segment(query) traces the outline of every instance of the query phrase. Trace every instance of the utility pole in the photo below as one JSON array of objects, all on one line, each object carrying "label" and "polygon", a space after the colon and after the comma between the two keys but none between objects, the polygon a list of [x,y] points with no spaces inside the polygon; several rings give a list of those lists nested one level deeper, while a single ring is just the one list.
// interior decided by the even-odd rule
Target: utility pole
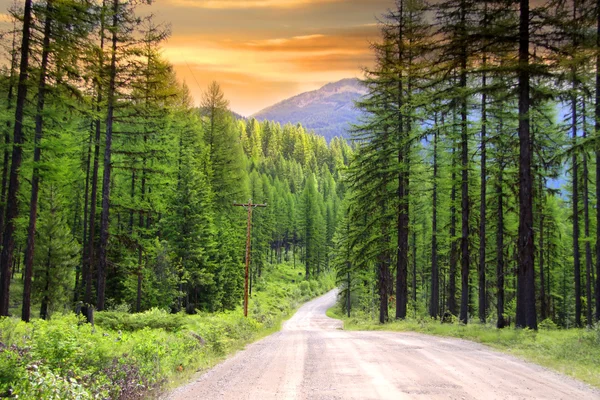
[{"label": "utility pole", "polygon": [[244,316],[247,317],[248,313],[248,306],[249,284],[249,271],[250,259],[251,237],[252,209],[256,207],[266,207],[268,204],[253,204],[251,198],[247,204],[239,203],[234,203],[233,206],[239,206],[247,208],[248,212],[247,227],[246,256],[245,257],[245,280],[244,303]]}]

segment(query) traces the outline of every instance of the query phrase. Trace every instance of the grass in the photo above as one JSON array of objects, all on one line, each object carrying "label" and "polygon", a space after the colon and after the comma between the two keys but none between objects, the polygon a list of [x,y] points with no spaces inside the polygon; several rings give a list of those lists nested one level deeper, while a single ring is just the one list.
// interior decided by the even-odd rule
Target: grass
[{"label": "grass", "polygon": [[301,303],[325,292],[335,286],[332,275],[324,275],[317,281],[304,281],[301,269],[287,264],[268,267],[262,278],[256,280],[250,301],[249,318],[244,318],[240,306],[235,310],[216,313],[200,313],[196,315],[173,314],[157,309],[138,314],[129,314],[115,311],[95,313],[96,327],[91,326],[72,314],[54,315],[50,321],[35,319],[27,325],[16,318],[0,318],[0,397],[19,395],[19,398],[74,399],[110,398],[117,399],[136,399],[157,397],[163,392],[186,382],[197,373],[204,371],[245,346],[280,329],[281,323],[295,311]]},{"label": "grass", "polygon": [[535,363],[582,381],[600,389],[600,324],[590,329],[558,329],[551,323],[545,323],[539,324],[542,328],[537,331],[510,328],[498,329],[488,324],[472,323],[465,325],[457,323],[442,324],[438,321],[426,318],[420,319],[410,319],[382,324],[372,320],[368,316],[360,315],[348,317],[342,313],[337,305],[327,311],[327,316],[344,321],[344,330],[375,330],[415,332],[439,336],[459,338],[481,343],[498,350]]}]

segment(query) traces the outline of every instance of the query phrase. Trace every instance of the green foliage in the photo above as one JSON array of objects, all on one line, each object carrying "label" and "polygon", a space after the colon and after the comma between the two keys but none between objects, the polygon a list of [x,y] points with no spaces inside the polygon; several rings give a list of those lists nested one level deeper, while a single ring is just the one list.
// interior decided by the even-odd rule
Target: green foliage
[{"label": "green foliage", "polygon": [[36,298],[41,304],[40,317],[49,318],[54,311],[63,311],[63,307],[71,298],[71,293],[74,268],[77,262],[78,245],[72,234],[63,212],[64,200],[60,194],[57,186],[52,185],[44,191],[38,227],[38,241],[35,249],[33,290]]},{"label": "green foliage", "polygon": [[27,367],[27,372],[21,381],[14,389],[12,393],[15,396],[27,399],[32,398],[55,400],[69,399],[78,400],[94,399],[94,397],[80,384],[74,378],[64,378],[57,375],[50,370],[44,367],[38,367],[35,363]]},{"label": "green foliage", "polygon": [[[157,308],[143,313],[129,314],[126,306],[117,311],[96,312],[95,328],[73,315],[57,315],[50,321],[36,320],[28,324],[9,318],[0,319],[0,394],[11,391],[23,398],[90,399],[94,398],[129,399],[156,396],[164,386],[185,380],[200,368],[206,368],[242,346],[278,328],[280,322],[302,302],[333,288],[333,279],[327,274],[318,280],[304,281],[292,264],[273,265],[271,271],[262,278],[250,300],[250,318],[244,318],[239,306],[234,310],[213,313],[201,312],[194,315],[170,314]],[[300,285],[307,288],[306,294],[301,292]]]},{"label": "green foliage", "polygon": [[538,325],[538,329],[543,330],[554,330],[558,329],[558,328],[557,324],[553,321],[551,319],[547,318],[539,323]]},{"label": "green foliage", "polygon": [[162,329],[169,332],[175,332],[181,330],[185,324],[184,316],[180,314],[171,314],[161,309],[153,308],[152,310],[137,314],[131,314],[127,312],[109,311],[95,313],[94,320],[97,325],[107,330],[118,331],[126,331],[131,332],[140,330],[145,328],[156,329]]}]

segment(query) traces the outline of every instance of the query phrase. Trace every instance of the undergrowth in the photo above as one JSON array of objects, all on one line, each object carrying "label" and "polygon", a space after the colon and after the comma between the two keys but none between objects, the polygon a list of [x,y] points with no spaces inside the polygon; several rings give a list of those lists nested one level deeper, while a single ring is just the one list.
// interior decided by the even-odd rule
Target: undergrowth
[{"label": "undergrowth", "polygon": [[41,399],[137,399],[154,398],[166,390],[184,382],[196,373],[212,366],[220,360],[249,343],[278,329],[282,321],[287,317],[303,302],[332,288],[334,284],[332,276],[326,275],[317,280],[304,281],[300,272],[289,265],[279,265],[266,272],[265,277],[257,279],[250,302],[249,318],[244,318],[241,309],[216,313],[200,312],[196,315],[172,314],[157,308],[137,315],[118,311],[95,313],[95,327],[72,314],[55,316],[49,321],[37,319],[28,324],[14,318],[0,318],[0,398]]}]

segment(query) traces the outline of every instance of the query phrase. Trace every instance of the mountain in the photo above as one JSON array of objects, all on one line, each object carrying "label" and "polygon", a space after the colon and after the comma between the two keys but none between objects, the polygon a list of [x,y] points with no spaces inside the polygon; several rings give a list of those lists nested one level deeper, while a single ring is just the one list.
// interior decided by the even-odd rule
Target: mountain
[{"label": "mountain", "polygon": [[264,109],[252,116],[258,120],[269,120],[278,122],[282,124],[290,123],[295,124],[299,123],[307,129],[312,130],[325,137],[329,142],[334,136],[350,137],[348,132],[350,124],[357,122],[361,112],[354,107],[354,101],[367,92],[358,79],[351,78],[328,84],[317,90],[303,93],[282,101],[274,105]]}]

